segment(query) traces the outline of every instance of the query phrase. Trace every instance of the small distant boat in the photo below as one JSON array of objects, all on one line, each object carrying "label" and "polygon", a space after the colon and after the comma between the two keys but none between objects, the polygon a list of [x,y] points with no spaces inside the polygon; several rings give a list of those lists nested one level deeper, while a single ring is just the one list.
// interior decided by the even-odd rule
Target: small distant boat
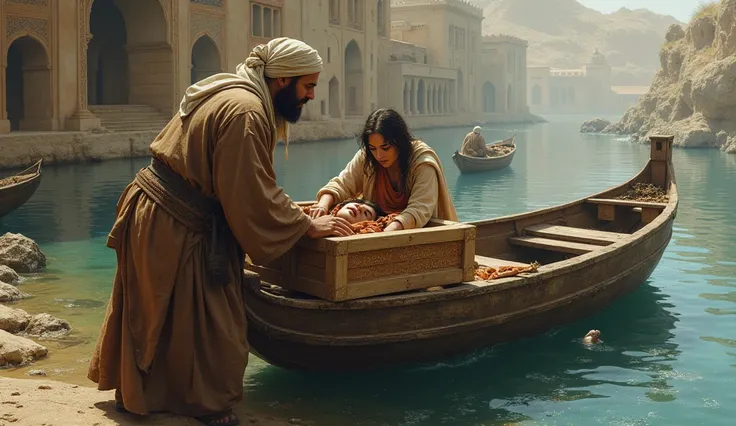
[{"label": "small distant boat", "polygon": [[20,172],[6,178],[0,179],[0,218],[19,208],[31,198],[40,184],[42,175],[41,166],[43,160],[39,160],[35,164]]},{"label": "small distant boat", "polygon": [[509,138],[486,145],[490,148],[493,147],[508,146],[513,147],[511,151],[505,155],[490,157],[472,157],[461,154],[459,151],[455,151],[452,156],[453,161],[461,173],[470,173],[504,169],[511,164],[516,150],[515,139],[515,135]]}]

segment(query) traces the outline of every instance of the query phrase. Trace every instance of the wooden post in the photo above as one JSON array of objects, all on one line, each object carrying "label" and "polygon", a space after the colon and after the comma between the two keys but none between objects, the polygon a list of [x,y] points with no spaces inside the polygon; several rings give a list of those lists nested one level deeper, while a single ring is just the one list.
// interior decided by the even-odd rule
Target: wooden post
[{"label": "wooden post", "polygon": [[675,136],[669,135],[650,135],[651,149],[650,153],[651,171],[651,183],[661,187],[666,191],[668,184],[668,165],[671,161],[672,157],[672,147]]}]

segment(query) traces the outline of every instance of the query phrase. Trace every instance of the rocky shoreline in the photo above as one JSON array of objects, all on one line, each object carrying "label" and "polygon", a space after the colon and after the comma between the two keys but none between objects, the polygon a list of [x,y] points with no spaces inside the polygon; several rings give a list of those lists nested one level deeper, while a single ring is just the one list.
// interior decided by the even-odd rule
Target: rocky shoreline
[{"label": "rocky shoreline", "polygon": [[[0,237],[0,368],[25,366],[45,357],[48,353],[48,348],[31,339],[54,341],[64,340],[72,331],[70,324],[65,320],[57,318],[47,313],[31,314],[22,309],[14,308],[8,305],[30,297],[18,287],[24,279],[23,275],[41,272],[46,266],[46,257],[38,245],[32,240],[20,234],[6,233]],[[31,370],[28,375],[44,375],[43,371]]]},{"label": "rocky shoreline", "polygon": [[736,60],[736,0],[725,0],[704,5],[685,29],[678,25],[670,26],[660,52],[661,69],[656,75],[649,91],[634,107],[629,108],[618,123],[609,123],[599,118],[587,121],[581,127],[581,132],[629,135],[633,141],[648,143],[649,137],[655,134],[670,134],[675,136],[674,145],[685,148],[717,148],[729,153],[736,153]]}]

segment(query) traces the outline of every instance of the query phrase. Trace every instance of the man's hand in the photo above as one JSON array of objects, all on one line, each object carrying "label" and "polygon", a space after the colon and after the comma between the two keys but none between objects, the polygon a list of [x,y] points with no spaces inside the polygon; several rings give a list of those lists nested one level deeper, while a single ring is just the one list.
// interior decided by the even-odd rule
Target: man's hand
[{"label": "man's hand", "polygon": [[338,217],[328,215],[326,216],[321,216],[315,219],[313,219],[311,225],[306,234],[309,238],[319,238],[333,236],[338,236],[338,237],[354,235],[354,233],[349,223],[345,219]]},{"label": "man's hand", "polygon": [[319,217],[327,215],[328,211],[329,210],[325,207],[317,205],[313,205],[315,206],[310,206],[309,214],[310,218],[315,219]]}]

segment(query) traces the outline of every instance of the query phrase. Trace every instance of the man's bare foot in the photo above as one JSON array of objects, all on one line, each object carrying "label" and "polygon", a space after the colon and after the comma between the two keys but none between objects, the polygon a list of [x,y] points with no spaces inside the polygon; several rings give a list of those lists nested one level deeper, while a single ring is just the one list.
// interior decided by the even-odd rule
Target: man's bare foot
[{"label": "man's bare foot", "polygon": [[240,422],[236,414],[229,410],[224,412],[220,413],[196,417],[196,419],[208,426],[236,426],[240,424]]},{"label": "man's bare foot", "polygon": [[601,332],[598,330],[590,330],[583,339],[584,344],[595,344],[600,342],[600,336]]}]

